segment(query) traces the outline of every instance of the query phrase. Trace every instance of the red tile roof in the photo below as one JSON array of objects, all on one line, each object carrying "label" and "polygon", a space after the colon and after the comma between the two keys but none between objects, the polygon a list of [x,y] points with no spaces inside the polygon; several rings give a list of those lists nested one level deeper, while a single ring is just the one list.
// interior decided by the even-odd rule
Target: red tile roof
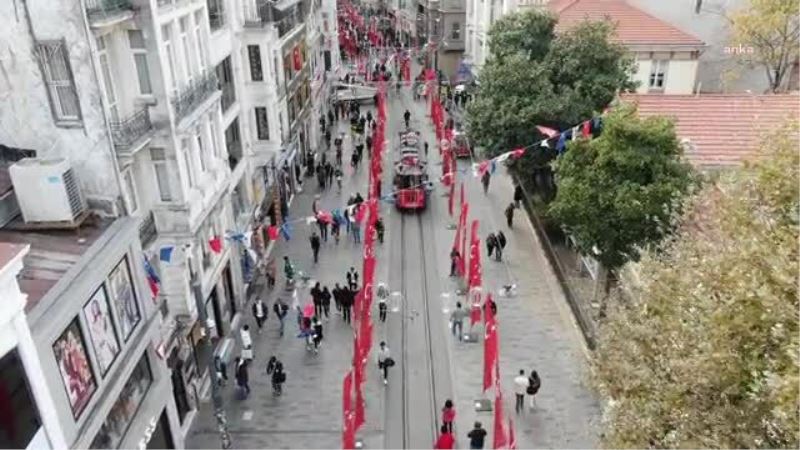
[{"label": "red tile roof", "polygon": [[610,20],[616,24],[616,40],[625,45],[673,45],[704,46],[703,41],[629,4],[624,0],[556,0],[549,3],[549,8],[558,15],[557,31],[567,29],[584,20]]},{"label": "red tile roof", "polygon": [[740,94],[672,95],[623,94],[621,100],[637,103],[640,115],[644,117],[656,115],[671,117],[675,120],[676,131],[679,138],[689,140],[692,145],[685,155],[694,166],[705,168],[735,166],[752,157],[757,151],[761,137],[792,120],[800,119],[800,96],[796,93],[784,94],[762,95]]}]

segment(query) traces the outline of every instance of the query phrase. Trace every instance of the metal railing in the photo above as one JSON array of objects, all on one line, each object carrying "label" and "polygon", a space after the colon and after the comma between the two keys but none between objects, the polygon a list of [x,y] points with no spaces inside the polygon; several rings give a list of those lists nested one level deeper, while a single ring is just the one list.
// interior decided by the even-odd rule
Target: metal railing
[{"label": "metal railing", "polygon": [[157,236],[157,232],[155,218],[152,210],[143,220],[139,227],[139,235],[141,243],[143,249],[145,249],[153,242],[154,242]]},{"label": "metal railing", "polygon": [[125,11],[129,11],[133,9],[133,6],[130,0],[86,0],[86,11],[90,18],[91,19],[98,19],[113,15]]},{"label": "metal railing", "polygon": [[110,123],[112,138],[115,146],[122,148],[126,148],[132,145],[153,130],[153,126],[150,118],[148,109],[144,108],[124,120],[114,121]]},{"label": "metal railing", "polygon": [[266,0],[245,0],[244,9],[244,27],[262,27],[272,22],[274,17],[271,4]]},{"label": "metal railing", "polygon": [[175,114],[178,120],[182,119],[197,107],[201,103],[212,95],[219,88],[215,71],[211,70],[204,74],[180,91],[178,95],[172,99],[172,103]]}]

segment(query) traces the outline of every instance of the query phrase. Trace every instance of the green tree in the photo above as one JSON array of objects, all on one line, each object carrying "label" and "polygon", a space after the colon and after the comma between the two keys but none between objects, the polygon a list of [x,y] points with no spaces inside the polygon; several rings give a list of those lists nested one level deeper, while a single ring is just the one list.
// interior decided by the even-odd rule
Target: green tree
[{"label": "green tree", "polygon": [[688,202],[676,233],[657,251],[645,253],[638,268],[639,280],[631,286],[632,298],[612,305],[600,333],[593,361],[593,383],[608,400],[604,417],[604,445],[615,448],[644,447],[675,448],[800,448],[800,392],[800,343],[798,323],[798,212],[800,208],[800,159],[796,142],[788,140],[786,132],[767,138],[758,163],[722,176],[716,183],[708,185]]},{"label": "green tree", "polygon": [[744,53],[736,56],[746,63],[755,63],[764,67],[769,84],[769,88],[773,93],[785,90],[788,71],[797,60],[800,52],[800,17],[796,0],[750,0],[749,5],[729,15],[728,18],[731,24],[730,46],[734,48],[753,48],[753,54]]},{"label": "green tree", "polygon": [[[573,126],[607,106],[618,91],[634,87],[630,80],[633,64],[624,47],[610,41],[614,29],[606,22],[584,22],[567,31],[556,35],[554,31],[556,20],[551,14],[538,11],[526,11],[505,16],[494,24],[489,33],[490,56],[481,72],[480,87],[467,112],[467,124],[471,138],[491,156],[522,146],[528,145],[541,137],[534,127],[539,124],[558,128]],[[517,164],[518,173],[530,180],[534,168],[543,168],[555,153],[537,150],[526,154]]]},{"label": "green tree", "polygon": [[615,109],[606,118],[602,135],[598,139],[571,141],[566,152],[557,160],[555,169],[558,180],[558,190],[555,200],[550,204],[549,214],[561,223],[577,241],[580,252],[595,257],[606,269],[615,270],[629,261],[638,259],[640,249],[646,245],[659,242],[669,230],[670,218],[691,185],[691,168],[682,158],[682,148],[677,138],[672,121],[661,117],[639,118],[635,106],[625,104]]}]

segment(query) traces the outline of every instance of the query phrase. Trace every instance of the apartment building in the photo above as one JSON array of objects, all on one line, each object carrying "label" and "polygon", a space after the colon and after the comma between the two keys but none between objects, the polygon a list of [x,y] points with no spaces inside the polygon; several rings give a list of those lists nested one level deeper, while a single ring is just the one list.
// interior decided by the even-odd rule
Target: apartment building
[{"label": "apartment building", "polygon": [[557,32],[566,30],[585,20],[608,20],[616,26],[613,39],[628,48],[636,60],[636,71],[632,77],[639,85],[637,93],[689,94],[696,90],[699,60],[706,47],[703,41],[691,34],[638,8],[626,0],[468,0],[466,55],[478,72],[488,56],[488,32],[492,24],[505,14],[527,8],[546,8],[558,17]]},{"label": "apartment building", "polygon": [[[180,445],[179,436],[173,435],[178,423],[167,364],[158,349],[162,319],[160,299],[148,288],[141,241],[148,228],[140,226],[146,206],[145,198],[137,188],[132,162],[142,142],[153,140],[159,117],[146,108],[155,101],[156,77],[146,78],[154,61],[137,57],[147,44],[147,32],[137,26],[133,7],[107,11],[105,2],[29,1],[13,0],[0,4],[0,67],[0,98],[0,240],[18,250],[9,260],[19,285],[8,289],[10,274],[4,278],[2,351],[4,376],[2,390],[11,398],[5,409],[17,404],[30,421],[7,425],[18,418],[15,413],[2,415],[9,447],[62,448],[67,447],[106,448]],[[16,427],[36,427],[41,424],[27,443]],[[32,401],[28,402],[18,381],[26,379]],[[6,375],[23,372],[25,379]],[[119,79],[106,76],[117,71]]]}]

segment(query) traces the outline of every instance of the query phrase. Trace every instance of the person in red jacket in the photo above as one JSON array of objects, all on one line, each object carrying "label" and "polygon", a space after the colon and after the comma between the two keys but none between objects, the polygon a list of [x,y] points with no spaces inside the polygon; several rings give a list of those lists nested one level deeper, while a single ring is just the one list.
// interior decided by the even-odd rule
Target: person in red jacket
[{"label": "person in red jacket", "polygon": [[448,430],[447,425],[442,425],[441,429],[441,433],[434,446],[434,449],[455,449],[455,439],[452,434]]},{"label": "person in red jacket", "polygon": [[447,429],[449,433],[453,433],[453,423],[455,419],[456,413],[453,402],[449,399],[447,399],[442,410],[442,420],[443,424],[442,428],[443,430]]}]

